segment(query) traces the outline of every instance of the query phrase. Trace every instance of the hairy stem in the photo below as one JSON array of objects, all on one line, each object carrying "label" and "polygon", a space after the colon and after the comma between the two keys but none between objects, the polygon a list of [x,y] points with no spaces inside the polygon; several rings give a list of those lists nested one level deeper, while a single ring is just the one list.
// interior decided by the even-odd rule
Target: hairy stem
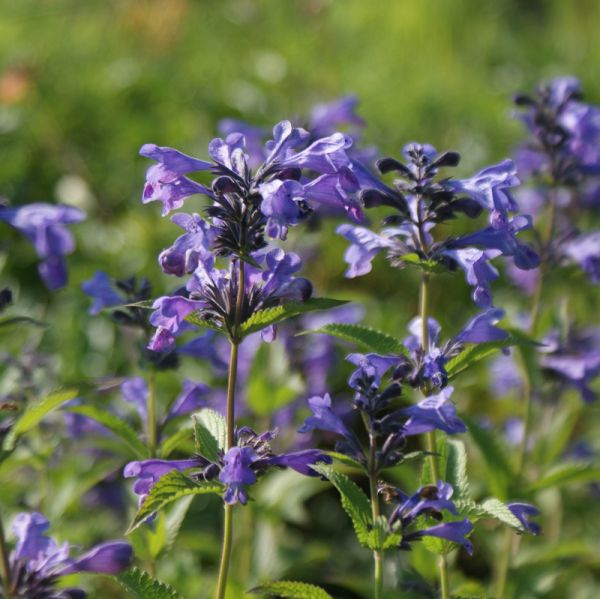
[{"label": "hairy stem", "polygon": [[[227,384],[227,397],[226,420],[227,424],[226,437],[226,451],[235,446],[235,392],[238,362],[238,350],[240,342],[238,331],[241,320],[241,313],[244,296],[245,280],[244,262],[238,259],[237,295],[236,300],[236,311],[234,317],[234,325],[230,341],[230,355]],[[215,599],[224,599],[225,595],[232,547],[233,527],[233,505],[224,504],[224,522],[222,547]]]},{"label": "hairy stem", "polygon": [[3,523],[0,515],[0,566],[2,569],[1,573],[2,579],[2,587],[4,591],[4,594],[7,598],[11,596],[11,574],[8,549],[6,543]]}]

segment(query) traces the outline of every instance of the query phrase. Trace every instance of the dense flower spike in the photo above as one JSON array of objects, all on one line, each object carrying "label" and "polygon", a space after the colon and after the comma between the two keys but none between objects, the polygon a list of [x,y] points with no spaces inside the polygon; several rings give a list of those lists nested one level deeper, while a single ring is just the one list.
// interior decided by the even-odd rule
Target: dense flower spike
[{"label": "dense flower spike", "polygon": [[75,246],[72,234],[68,230],[66,225],[74,224],[84,220],[86,215],[83,211],[72,206],[40,203],[34,203],[14,208],[0,205],[0,219],[20,231],[33,245],[38,257],[42,260],[38,267],[39,273],[47,287],[53,291],[65,286],[67,282],[67,271],[64,256],[73,252]]},{"label": "dense flower spike", "polygon": [[17,540],[14,550],[10,556],[9,565],[14,597],[21,597],[29,599],[84,599],[87,595],[82,589],[57,587],[60,577],[80,572],[89,572],[115,575],[128,568],[132,561],[133,551],[128,543],[116,541],[99,545],[77,558],[69,557],[70,549],[68,543],[59,546],[55,540],[45,534],[50,526],[49,522],[41,513],[20,513],[15,519],[12,528]]},{"label": "dense flower spike", "polygon": [[[460,156],[454,152],[439,153],[432,146],[412,143],[404,147],[403,153],[406,163],[387,157],[376,162],[381,174],[395,171],[399,177],[391,188],[375,178],[356,162],[351,167],[362,189],[361,197],[365,207],[386,206],[395,210],[395,214],[385,219],[387,226],[379,234],[361,226],[340,225],[336,231],[352,243],[344,256],[349,266],[346,276],[353,277],[364,275],[370,271],[373,258],[384,249],[392,266],[402,267],[417,261],[429,268],[453,269],[458,267],[464,270],[468,283],[474,287],[473,298],[479,307],[489,307],[491,303],[490,283],[498,276],[489,261],[500,255],[515,258],[515,265],[522,269],[532,269],[540,264],[537,255],[527,246],[516,239],[518,233],[530,227],[530,220],[523,216],[509,216],[518,208],[510,193],[510,189],[519,183],[514,164],[509,160],[484,169],[470,179],[456,180],[449,178],[438,180],[439,168],[457,166]],[[476,233],[439,241],[434,241],[433,230],[437,224],[453,219],[460,213],[472,219],[477,217],[483,209],[489,213],[490,226]]]}]

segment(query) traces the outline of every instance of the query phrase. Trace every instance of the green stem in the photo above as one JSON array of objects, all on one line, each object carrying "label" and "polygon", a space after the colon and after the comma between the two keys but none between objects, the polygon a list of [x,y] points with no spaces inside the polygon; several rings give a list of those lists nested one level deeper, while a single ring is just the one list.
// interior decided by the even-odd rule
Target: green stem
[{"label": "green stem", "polygon": [[0,566],[2,569],[1,576],[2,574],[2,587],[4,590],[4,594],[7,598],[11,596],[11,591],[10,587],[11,583],[11,573],[9,561],[9,553],[6,544],[4,529],[1,515],[0,518]]},{"label": "green stem", "polygon": [[[236,308],[234,318],[234,323],[230,341],[230,355],[227,385],[227,397],[226,420],[227,424],[226,435],[226,450],[231,449],[235,444],[235,392],[238,362],[238,350],[240,342],[238,331],[241,320],[244,296],[245,280],[244,262],[238,259],[238,268]],[[222,547],[217,585],[215,599],[224,599],[226,590],[232,548],[233,528],[233,506],[224,503],[224,522]]]},{"label": "green stem", "polygon": [[153,371],[149,377],[147,401],[147,417],[148,439],[149,448],[152,456],[155,456],[157,445],[157,428],[156,405],[156,393],[155,374]]},{"label": "green stem", "polygon": [[[430,274],[425,272],[422,275],[420,290],[420,312],[422,331],[422,344],[424,352],[428,352],[429,342],[429,333],[428,324],[429,314],[430,282]],[[432,482],[435,486],[440,479],[440,475],[437,458],[437,453],[436,436],[435,431],[431,431],[426,434],[427,451],[429,452],[429,461],[431,470]],[[441,594],[441,599],[447,599],[450,597],[448,568],[446,555],[439,556],[438,564]]]},{"label": "green stem", "polygon": [[[376,439],[374,433],[369,433],[369,443],[370,447],[369,460],[369,484],[372,514],[373,523],[375,524],[380,515],[380,508],[377,487],[376,450]],[[373,550],[374,568],[374,599],[381,599],[383,595],[383,551]]]}]

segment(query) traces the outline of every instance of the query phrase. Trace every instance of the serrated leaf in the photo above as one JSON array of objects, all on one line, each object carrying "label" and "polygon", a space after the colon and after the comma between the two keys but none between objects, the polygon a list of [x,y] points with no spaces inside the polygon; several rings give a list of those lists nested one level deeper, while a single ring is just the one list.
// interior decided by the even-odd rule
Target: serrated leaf
[{"label": "serrated leaf", "polygon": [[484,501],[478,505],[484,515],[495,519],[503,523],[520,532],[524,532],[525,528],[519,520],[510,510],[506,504],[496,498],[491,498]]},{"label": "serrated leaf", "polygon": [[227,424],[225,418],[218,412],[207,407],[192,415],[193,422],[201,425],[213,437],[217,444],[218,449],[225,451],[227,430]]},{"label": "serrated leaf", "polygon": [[357,344],[363,350],[380,354],[404,354],[408,353],[401,341],[383,332],[357,324],[331,323],[317,329],[304,331],[299,335],[314,334],[326,334],[347,341]]},{"label": "serrated leaf", "polygon": [[178,535],[186,515],[193,499],[193,494],[180,500],[166,516],[166,531],[167,535],[166,540],[165,549],[170,549],[173,545]]},{"label": "serrated leaf", "polygon": [[312,584],[290,581],[276,581],[263,584],[248,591],[253,594],[263,594],[280,597],[287,599],[333,599],[331,595],[321,588]]},{"label": "serrated leaf", "polygon": [[18,437],[32,429],[47,415],[65,403],[75,398],[78,394],[78,390],[70,389],[52,393],[41,400],[28,406],[26,410],[23,414],[15,423],[6,437],[3,444],[3,449],[9,451],[14,448],[15,443]]},{"label": "serrated leaf", "polygon": [[370,532],[373,524],[369,499],[359,487],[345,475],[334,470],[331,466],[323,464],[318,464],[311,467],[326,478],[334,485],[340,494],[342,506],[351,519],[353,524],[356,535],[360,543],[367,547],[369,546]]},{"label": "serrated leaf", "polygon": [[150,453],[148,448],[139,438],[138,433],[121,418],[101,408],[91,405],[69,406],[69,411],[89,418],[97,422],[109,430],[125,443],[136,456],[143,459],[149,457]]},{"label": "serrated leaf", "polygon": [[147,573],[136,568],[133,568],[115,577],[119,584],[131,594],[138,599],[182,599],[182,597],[173,587],[153,578]]},{"label": "serrated leaf", "polygon": [[492,493],[496,496],[506,499],[507,497],[508,485],[513,481],[515,474],[511,465],[508,459],[505,451],[491,431],[484,430],[473,420],[465,417],[464,419],[469,431],[470,436],[474,440],[486,463],[487,467],[485,471],[490,487]]},{"label": "serrated leaf", "polygon": [[166,506],[180,498],[191,495],[206,494],[214,493],[221,494],[223,490],[223,486],[219,481],[201,482],[196,482],[178,470],[173,470],[160,478],[154,485],[145,499],[128,530],[128,533],[134,530],[138,527],[149,517],[162,509]]},{"label": "serrated leaf", "polygon": [[290,302],[274,307],[256,311],[252,316],[240,325],[240,332],[242,337],[261,330],[269,326],[298,315],[315,311],[331,309],[348,303],[347,301],[324,298],[312,298],[302,302]]},{"label": "serrated leaf", "polygon": [[446,467],[446,481],[453,486],[455,493],[454,497],[457,499],[466,499],[470,498],[470,487],[467,474],[467,456],[465,444],[461,441],[456,439],[447,439],[447,445],[448,449]]},{"label": "serrated leaf", "polygon": [[591,464],[569,463],[555,467],[539,478],[529,487],[529,491],[533,492],[569,484],[595,482],[600,481],[600,468]]},{"label": "serrated leaf", "polygon": [[477,344],[467,344],[463,350],[446,364],[446,370],[450,381],[461,373],[469,368],[476,363],[488,357],[501,349],[517,345],[524,346],[536,345],[535,342],[523,334],[513,330],[507,339]]},{"label": "serrated leaf", "polygon": [[219,458],[219,442],[201,420],[195,415],[193,416],[194,424],[194,435],[196,452],[210,461],[210,462],[217,463]]},{"label": "serrated leaf", "polygon": [[368,540],[368,547],[373,550],[380,551],[396,547],[402,542],[402,535],[398,533],[390,533],[387,519],[383,516],[379,516],[374,522],[372,529],[369,533]]}]

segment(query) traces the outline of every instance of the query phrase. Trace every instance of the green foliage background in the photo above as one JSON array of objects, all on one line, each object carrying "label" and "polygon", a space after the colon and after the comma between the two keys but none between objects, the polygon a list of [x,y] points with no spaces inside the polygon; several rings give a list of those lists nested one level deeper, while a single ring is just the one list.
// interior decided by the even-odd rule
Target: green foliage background
[{"label": "green foliage background", "polygon": [[[362,0],[0,0],[0,193],[16,205],[35,201],[66,202],[85,208],[90,218],[76,229],[78,251],[70,258],[71,280],[68,289],[51,296],[38,281],[34,252],[18,234],[3,227],[0,239],[1,278],[15,290],[19,311],[52,323],[49,328],[20,330],[4,340],[6,351],[19,352],[24,343],[55,352],[50,375],[40,385],[75,384],[105,376],[129,374],[127,360],[135,340],[118,337],[107,318],[87,316],[88,302],[78,287],[99,268],[118,278],[139,274],[152,279],[157,294],[170,286],[155,262],[158,251],[170,244],[177,231],[154,204],[143,208],[140,198],[147,161],[136,155],[142,143],[152,142],[202,157],[221,117],[234,117],[267,127],[284,118],[307,115],[312,105],[351,92],[360,96],[360,114],[366,119],[365,141],[395,156],[408,140],[428,141],[440,149],[457,149],[463,156],[460,171],[465,174],[508,155],[522,135],[520,124],[510,118],[510,95],[556,75],[573,74],[581,78],[588,99],[600,102],[600,79],[596,76],[600,55],[600,3],[593,0],[381,0],[373,3]],[[240,569],[258,581],[283,575],[313,582],[346,583],[362,595],[370,559],[358,548],[334,494],[318,482],[290,480],[286,473],[262,484],[253,520],[249,509],[239,527],[255,540],[255,553],[238,556]],[[7,509],[37,506],[62,519],[61,536],[83,544],[123,533],[126,524],[98,511],[91,520],[77,497],[75,480],[99,466],[91,455],[74,455],[65,444],[41,431],[14,469],[18,477],[2,487],[0,498]],[[590,504],[588,491],[582,487],[559,503],[555,495],[544,497],[546,538],[521,543],[535,547],[523,557],[534,565],[518,571],[530,597],[564,597],[567,588],[574,599],[598,596],[598,555],[577,537],[586,530],[593,546],[598,544],[598,507]],[[334,224],[326,221],[319,232],[293,234],[291,247],[314,249],[306,268],[320,295],[358,300],[368,306],[365,322],[401,337],[417,306],[416,278],[410,272],[391,275],[382,262],[368,279],[343,280],[343,242],[332,234]],[[159,565],[159,575],[187,596],[200,596],[211,582],[218,548],[214,542],[216,503],[200,496],[193,506],[176,548]],[[473,313],[466,285],[449,279],[433,289],[433,311],[450,335]],[[460,411],[487,414],[497,423],[517,408],[515,402],[490,404],[484,368],[462,380]],[[571,293],[570,308],[582,323],[597,323],[598,292]],[[487,564],[485,555],[460,564],[463,575],[485,580]],[[574,566],[553,591],[544,581],[560,559]],[[497,303],[514,315],[520,307],[512,287],[498,288]],[[581,275],[570,273],[553,283],[556,296],[582,285]],[[598,409],[588,407],[586,427],[578,423],[578,432],[591,437]],[[427,554],[418,549],[412,557],[413,566],[428,576]],[[179,388],[173,377],[165,376],[160,384],[166,396]],[[559,538],[557,519],[564,519],[567,542],[555,545]],[[185,364],[186,372],[198,377],[209,376],[197,365]],[[580,408],[577,397],[567,397],[566,415]],[[475,449],[472,477],[483,481]],[[118,596],[118,587],[110,586],[96,596]],[[72,499],[54,500],[59,488]],[[6,481],[12,475],[5,465],[0,475]],[[241,596],[241,587],[233,587],[231,598]],[[563,515],[552,512],[560,504]]]}]

